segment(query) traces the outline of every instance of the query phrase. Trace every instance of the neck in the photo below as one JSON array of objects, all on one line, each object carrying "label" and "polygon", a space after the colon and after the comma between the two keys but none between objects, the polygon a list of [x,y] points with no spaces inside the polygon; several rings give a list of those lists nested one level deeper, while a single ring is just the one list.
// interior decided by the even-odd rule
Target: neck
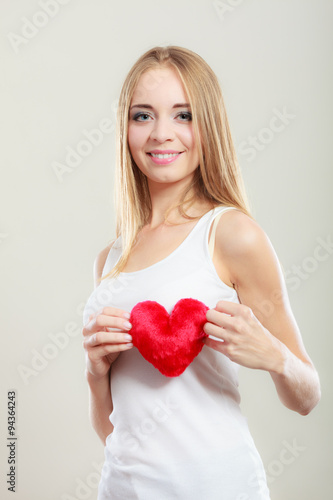
[{"label": "neck", "polygon": [[[150,193],[152,207],[151,216],[149,222],[149,227],[152,229],[164,223],[166,213],[170,206],[175,205],[181,201],[183,193],[188,185],[188,180],[182,178],[182,181],[168,184],[153,182],[155,181],[148,180],[148,184]],[[197,198],[193,201],[186,212],[192,216],[198,216],[210,208],[207,203]],[[178,208],[173,208],[168,215],[168,220],[177,223],[184,221],[184,219],[179,212]],[[187,197],[188,198],[193,195],[193,190],[191,190]]]}]

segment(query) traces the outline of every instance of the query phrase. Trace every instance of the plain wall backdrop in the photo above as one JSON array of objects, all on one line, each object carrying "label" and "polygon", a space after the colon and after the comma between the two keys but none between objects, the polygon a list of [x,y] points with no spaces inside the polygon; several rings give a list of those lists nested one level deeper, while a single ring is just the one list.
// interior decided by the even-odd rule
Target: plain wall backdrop
[{"label": "plain wall backdrop", "polygon": [[[240,368],[241,404],[267,472],[272,500],[312,500],[332,497],[332,362],[332,279],[333,275],[332,180],[332,1],[324,0],[259,1],[151,0],[113,2],[105,0],[2,0],[1,5],[1,185],[0,246],[1,268],[1,498],[21,500],[75,500],[96,498],[104,447],[91,427],[88,416],[88,391],[84,376],[84,351],[82,347],[82,307],[93,289],[93,260],[114,236],[113,184],[115,157],[115,109],[123,79],[139,55],[156,45],[180,45],[195,51],[209,63],[220,80],[238,156],[255,217],[271,240],[285,271],[290,300],[308,352],[321,375],[322,401],[310,415],[303,417],[286,409],[280,402],[268,373]],[[16,391],[16,494],[8,491],[7,391]],[[99,128],[100,134],[90,132]]]}]

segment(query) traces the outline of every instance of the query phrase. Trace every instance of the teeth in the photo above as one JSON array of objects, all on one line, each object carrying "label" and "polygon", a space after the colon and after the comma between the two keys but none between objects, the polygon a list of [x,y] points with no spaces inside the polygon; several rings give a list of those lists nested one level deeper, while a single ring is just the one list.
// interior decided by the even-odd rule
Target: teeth
[{"label": "teeth", "polygon": [[165,158],[169,158],[177,156],[180,153],[164,154],[160,154],[150,153],[153,157],[162,159]]}]

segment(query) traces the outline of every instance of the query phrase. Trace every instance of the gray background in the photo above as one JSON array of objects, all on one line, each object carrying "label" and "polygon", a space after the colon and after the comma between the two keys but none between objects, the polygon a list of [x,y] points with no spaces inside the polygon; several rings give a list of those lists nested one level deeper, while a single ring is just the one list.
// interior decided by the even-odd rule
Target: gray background
[{"label": "gray background", "polygon": [[[322,242],[333,238],[332,223],[332,38],[331,25],[333,5],[330,1],[227,0],[220,3],[202,0],[135,1],[41,0],[2,1],[0,9],[2,70],[1,75],[2,116],[0,249],[1,263],[1,466],[1,498],[14,498],[6,489],[7,457],[7,390],[17,390],[17,500],[95,499],[104,450],[88,419],[88,392],[84,376],[84,352],[81,344],[82,306],[93,289],[93,262],[97,254],[114,236],[113,185],[115,149],[113,131],[103,132],[101,142],[76,159],[77,165],[59,177],[55,172],[55,162],[65,165],[68,148],[78,149],[86,131],[96,129],[105,118],[114,123],[114,109],[123,79],[134,62],[145,51],[156,45],[175,44],[194,50],[210,64],[221,82],[236,148],[256,219],[267,232],[286,272],[291,303],[307,349],[319,371],[322,384],[322,402],[309,416],[303,417],[286,409],[279,401],[268,373],[240,369],[242,406],[269,477],[272,500],[310,500],[331,497],[332,400],[331,396],[332,248],[324,249]],[[269,130],[272,118],[284,109],[288,116],[278,132]],[[246,152],[253,137],[258,141],[258,151]],[[322,260],[316,258],[319,244]]]}]

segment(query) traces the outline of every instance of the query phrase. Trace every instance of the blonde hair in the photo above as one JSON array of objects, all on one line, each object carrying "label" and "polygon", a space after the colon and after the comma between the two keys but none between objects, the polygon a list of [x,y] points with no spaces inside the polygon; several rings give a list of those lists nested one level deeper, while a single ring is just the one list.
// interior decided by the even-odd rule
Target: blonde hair
[{"label": "blonde hair", "polygon": [[[201,56],[185,48],[176,46],[156,47],[149,50],[140,57],[130,70],[122,86],[118,105],[116,138],[117,144],[117,157],[115,179],[116,237],[122,236],[122,255],[112,270],[101,279],[118,275],[125,266],[138,232],[148,221],[151,211],[151,205],[147,179],[134,162],[128,146],[128,116],[133,93],[141,76],[147,71],[165,66],[170,67],[177,71],[188,98],[192,114],[192,124],[200,160],[192,181],[184,193],[179,203],[170,207],[166,213],[165,221],[170,210],[178,207],[179,212],[187,219],[195,219],[199,217],[190,217],[184,210],[184,205],[192,203],[199,198],[207,202],[213,207],[221,205],[234,206],[251,217],[250,211],[239,166],[237,160],[221,90],[217,76]],[[187,197],[192,191],[194,196]]]}]

